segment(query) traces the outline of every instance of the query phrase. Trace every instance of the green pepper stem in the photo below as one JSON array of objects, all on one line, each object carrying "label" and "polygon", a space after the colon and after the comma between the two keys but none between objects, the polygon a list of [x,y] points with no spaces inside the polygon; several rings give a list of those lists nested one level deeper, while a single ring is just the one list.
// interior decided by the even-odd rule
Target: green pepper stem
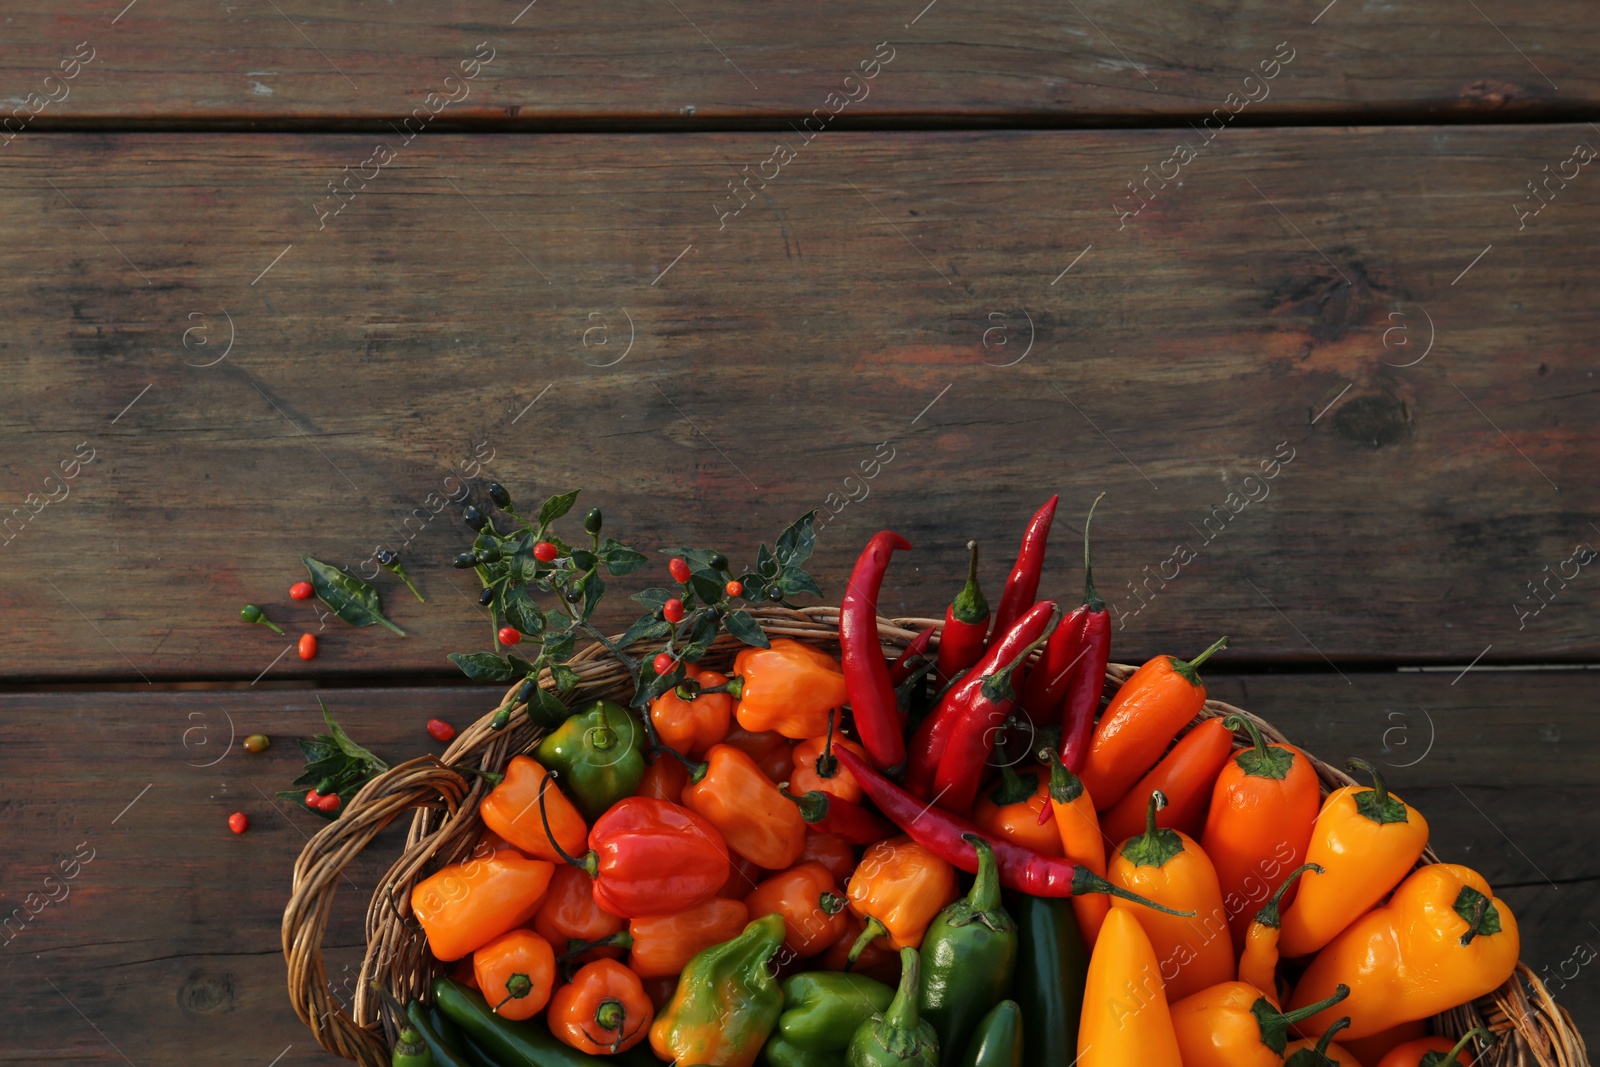
[{"label": "green pepper stem", "polygon": [[593,851],[586,853],[584,860],[580,861],[566,852],[553,832],[549,821],[545,796],[550,784],[558,775],[557,771],[549,770],[541,781],[538,799],[538,803],[542,825],[550,844],[559,857],[568,864],[586,871],[592,879],[597,877],[598,865],[598,855]]},{"label": "green pepper stem", "polygon": [[505,985],[508,995],[491,1009],[496,1012],[507,1003],[512,1000],[526,998],[532,992],[533,986],[531,980],[527,974],[518,972],[511,975],[507,978]]},{"label": "green pepper stem", "polygon": [[1105,603],[1098,593],[1093,580],[1090,559],[1090,527],[1095,509],[1100,501],[1106,494],[1102,491],[1092,504],[1085,521],[1083,541],[1084,547],[1085,595],[1084,602],[1091,612],[1097,613],[1106,611]]},{"label": "green pepper stem", "polygon": [[1334,1036],[1340,1031],[1351,1026],[1351,1019],[1347,1017],[1341,1017],[1332,1024],[1319,1040],[1316,1046],[1316,1052],[1326,1058],[1327,1049],[1332,1043]]},{"label": "green pepper stem", "polygon": [[871,943],[881,937],[887,935],[888,930],[880,920],[874,917],[868,917],[863,930],[852,946],[847,956],[846,971],[852,970],[854,965],[860,956]]},{"label": "green pepper stem", "polygon": [[669,754],[678,760],[689,772],[689,784],[697,784],[704,778],[709,768],[709,763],[704,761],[693,761],[675,749],[664,744],[657,744],[650,751],[652,758],[662,753]]},{"label": "green pepper stem", "polygon": [[832,754],[831,746],[834,733],[837,715],[837,709],[829,709],[829,716],[828,727],[825,737],[825,745],[822,753],[815,762],[815,770],[818,776],[825,779],[835,777],[838,771],[838,761]]},{"label": "green pepper stem", "polygon": [[1258,757],[1265,758],[1269,755],[1267,744],[1262,733],[1253,721],[1237,714],[1227,715],[1223,722],[1225,729],[1232,731],[1244,730],[1250,738],[1252,747]]},{"label": "green pepper stem", "polygon": [[1230,640],[1227,636],[1223,636],[1192,660],[1186,662],[1175,657],[1169,657],[1173,663],[1174,667],[1197,684],[1197,671],[1212,655],[1221,650],[1227,648]]},{"label": "green pepper stem", "polygon": [[1148,801],[1147,808],[1145,839],[1153,842],[1158,831],[1156,820],[1157,812],[1165,808],[1168,803],[1166,796],[1159,790],[1153,790]]},{"label": "green pepper stem", "polygon": [[827,817],[830,805],[829,795],[821,791],[813,790],[801,795],[796,795],[780,787],[780,792],[783,796],[796,804],[803,820],[809,825],[819,823]]},{"label": "green pepper stem", "polygon": [[1280,1022],[1287,1027],[1293,1026],[1346,999],[1350,993],[1350,987],[1341,983],[1336,985],[1335,992],[1323,1000],[1288,1012],[1278,1013]]},{"label": "green pepper stem", "polygon": [[597,1007],[594,1017],[596,1024],[606,1031],[614,1031],[620,1028],[626,1017],[626,1010],[620,1001],[614,998],[605,998]]},{"label": "green pepper stem", "polygon": [[883,1015],[886,1027],[906,1032],[916,1032],[920,1018],[918,1005],[921,987],[920,972],[920,957],[917,949],[908,946],[901,949],[902,972],[896,995]]},{"label": "green pepper stem", "polygon": [[1469,945],[1481,931],[1480,928],[1487,910],[1490,904],[1490,897],[1480,895],[1474,904],[1472,918],[1469,922],[1469,929],[1459,938],[1459,943],[1464,946]]},{"label": "green pepper stem", "polygon": [[633,948],[634,940],[625,928],[607,937],[593,940],[569,939],[566,951],[557,957],[557,962],[565,962],[594,949],[613,947],[628,949]]},{"label": "green pepper stem", "polygon": [[[1079,798],[1084,792],[1084,787],[1080,779],[1066,766],[1055,748],[1047,748],[1044,754],[1050,768],[1051,775],[1049,789],[1051,802],[1065,805],[1070,804]],[[1053,808],[1047,804],[1045,811],[1053,813]],[[1040,825],[1049,820],[1041,818]]]},{"label": "green pepper stem", "polygon": [[1001,904],[999,874],[992,848],[988,841],[976,834],[963,834],[963,840],[974,847],[977,854],[978,868],[973,885],[967,897],[968,902],[975,911],[988,912],[999,908]]},{"label": "green pepper stem", "polygon": [[981,591],[977,575],[979,556],[978,543],[974,540],[967,543],[969,554],[969,568],[966,583],[951,603],[951,613],[958,620],[969,625],[976,625],[989,617],[990,608]]},{"label": "green pepper stem", "polygon": [[1179,917],[1192,917],[1197,913],[1193,910],[1180,911],[1165,906],[1111,883],[1082,864],[1075,866],[1072,882],[1072,896],[1088,893],[1102,893],[1130,901],[1163,913]]},{"label": "green pepper stem", "polygon": [[[1459,1057],[1473,1039],[1479,1039],[1492,1046],[1496,1039],[1494,1034],[1488,1030],[1480,1027],[1468,1030],[1448,1053],[1442,1054],[1432,1052],[1426,1053],[1419,1067],[1438,1067],[1459,1063]],[[1440,1057],[1430,1061],[1429,1057]]]},{"label": "green pepper stem", "polygon": [[1311,871],[1318,874],[1325,873],[1325,869],[1317,864],[1308,862],[1290,873],[1265,905],[1258,912],[1252,921],[1268,928],[1278,928],[1281,924],[1281,915],[1280,904],[1282,898],[1290,887],[1304,872]]},{"label": "green pepper stem", "polygon": [[1381,809],[1385,804],[1389,795],[1386,783],[1382,775],[1373,764],[1364,759],[1352,757],[1346,761],[1347,768],[1351,771],[1362,771],[1373,779],[1373,791],[1376,796],[1376,804]]}]

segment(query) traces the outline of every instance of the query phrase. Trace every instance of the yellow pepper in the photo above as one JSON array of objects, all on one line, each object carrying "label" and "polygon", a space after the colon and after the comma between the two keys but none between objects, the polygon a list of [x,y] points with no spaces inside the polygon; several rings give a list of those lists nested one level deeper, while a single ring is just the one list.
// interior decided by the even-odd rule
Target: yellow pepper
[{"label": "yellow pepper", "polygon": [[1077,1067],[1182,1067],[1179,1045],[1157,959],[1149,938],[1128,909],[1112,908],[1103,921],[1088,967],[1079,1032]]}]

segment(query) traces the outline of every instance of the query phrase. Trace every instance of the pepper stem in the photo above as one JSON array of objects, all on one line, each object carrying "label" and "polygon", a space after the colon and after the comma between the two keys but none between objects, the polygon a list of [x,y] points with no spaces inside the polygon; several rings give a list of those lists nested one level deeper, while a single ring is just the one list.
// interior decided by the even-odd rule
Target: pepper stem
[{"label": "pepper stem", "polygon": [[887,935],[888,930],[880,920],[874,917],[868,917],[863,930],[852,946],[847,956],[846,971],[851,970],[860,956],[871,943],[881,937]]},{"label": "pepper stem", "polygon": [[735,675],[729,678],[725,683],[715,686],[703,686],[698,689],[698,694],[703,695],[721,693],[727,693],[736,700],[741,699],[745,682],[742,676]]},{"label": "pepper stem", "polygon": [[1106,494],[1102,492],[1092,504],[1085,521],[1083,543],[1084,541],[1085,604],[1092,613],[1104,612],[1106,608],[1104,601],[1099,595],[1093,581],[1090,560],[1090,526],[1096,506]]},{"label": "pepper stem", "polygon": [[709,762],[699,762],[691,760],[670,746],[661,744],[655,746],[650,753],[652,760],[663,752],[669,754],[678,760],[689,772],[689,784],[696,784],[704,778],[709,768]]},{"label": "pepper stem", "polygon": [[1050,769],[1049,795],[1051,803],[1044,805],[1038,820],[1038,825],[1043,825],[1053,817],[1055,804],[1069,805],[1083,795],[1084,787],[1081,781],[1064,763],[1054,747],[1045,749],[1043,755]]},{"label": "pepper stem", "polygon": [[1258,912],[1254,918],[1254,922],[1268,928],[1279,928],[1281,924],[1280,901],[1293,883],[1306,871],[1312,871],[1318,874],[1325,873],[1325,869],[1317,864],[1308,862],[1289,874],[1267,902]]},{"label": "pepper stem", "polygon": [[1354,799],[1358,812],[1371,820],[1380,824],[1408,822],[1407,805],[1390,794],[1383,776],[1369,761],[1357,757],[1346,760],[1346,767],[1351,771],[1361,771],[1373,779],[1373,788],[1369,791],[1356,792]]},{"label": "pepper stem", "polygon": [[[1030,780],[1017,773],[1010,763],[1003,763],[1000,768],[1001,780],[989,794],[989,799],[998,807],[1005,807],[1031,800],[1037,792],[1037,780]],[[1045,805],[1046,811],[1050,807]]]},{"label": "pepper stem", "polygon": [[837,709],[829,709],[829,717],[828,728],[825,738],[825,745],[822,753],[815,762],[815,771],[820,778],[832,778],[838,774],[838,760],[832,755],[831,744],[834,733],[837,714]]},{"label": "pepper stem", "polygon": [[594,1016],[595,1021],[603,1030],[614,1031],[620,1028],[626,1017],[626,1009],[618,999],[608,997],[600,1002]]},{"label": "pepper stem", "polygon": [[920,1018],[918,1004],[921,990],[920,971],[920,957],[917,949],[907,946],[900,950],[902,972],[896,995],[884,1013],[884,1024],[892,1029],[913,1033],[918,1029]]},{"label": "pepper stem", "polygon": [[1496,1039],[1493,1033],[1483,1028],[1473,1028],[1463,1035],[1454,1047],[1447,1053],[1442,1054],[1434,1052],[1425,1053],[1419,1067],[1442,1067],[1446,1065],[1459,1063],[1459,1056],[1474,1039],[1481,1040],[1492,1046]]},{"label": "pepper stem", "polygon": [[1266,741],[1260,730],[1254,722],[1242,716],[1234,714],[1226,717],[1223,722],[1224,728],[1230,731],[1244,730],[1250,738],[1251,746],[1258,758],[1265,759],[1269,754]]},{"label": "pepper stem", "polygon": [[552,831],[548,816],[545,794],[552,781],[557,777],[558,771],[546,771],[545,778],[541,780],[538,798],[538,804],[542,825],[550,844],[559,857],[568,864],[586,871],[592,879],[597,876],[598,866],[598,856],[592,849],[581,862],[566,852]]},{"label": "pepper stem", "polygon": [[799,809],[802,819],[809,825],[818,823],[826,818],[830,807],[829,796],[825,792],[814,790],[802,795],[791,794],[787,789],[780,788],[780,794],[795,803]]},{"label": "pepper stem", "polygon": [[1474,904],[1468,930],[1460,937],[1460,944],[1464,946],[1469,945],[1472,941],[1481,931],[1481,925],[1490,902],[1489,897],[1480,895]]},{"label": "pepper stem", "polygon": [[566,951],[557,957],[557,962],[565,962],[592,950],[599,948],[617,947],[627,949],[633,946],[634,940],[627,930],[623,929],[607,937],[593,940],[569,939]]},{"label": "pepper stem", "polygon": [[1228,647],[1229,641],[1228,636],[1223,636],[1191,661],[1185,661],[1169,655],[1168,659],[1174,670],[1196,687],[1202,685],[1197,670],[1215,653]]},{"label": "pepper stem", "polygon": [[1095,873],[1086,866],[1080,864],[1075,866],[1071,887],[1073,896],[1089,893],[1102,893],[1130,901],[1163,913],[1179,917],[1192,917],[1197,913],[1193,910],[1181,911],[1170,908],[1115,885]]},{"label": "pepper stem", "polygon": [[1344,1000],[1350,993],[1349,987],[1342,983],[1337,985],[1334,993],[1323,1000],[1288,1012],[1280,1012],[1273,1003],[1264,996],[1257,999],[1251,1007],[1251,1014],[1257,1019],[1262,1044],[1281,1057],[1287,1045],[1287,1032],[1289,1028]]},{"label": "pepper stem", "polygon": [[829,916],[839,914],[848,904],[847,899],[831,892],[823,892],[819,898],[819,905]]},{"label": "pepper stem", "polygon": [[1332,1043],[1334,1036],[1340,1031],[1351,1026],[1351,1019],[1347,1017],[1342,1017],[1333,1023],[1321,1037],[1316,1045],[1315,1050],[1318,1054],[1326,1058],[1327,1049]]},{"label": "pepper stem", "polygon": [[1157,827],[1156,812],[1168,805],[1167,797],[1159,790],[1152,790],[1147,810],[1146,829],[1144,833],[1130,840],[1122,846],[1120,854],[1139,867],[1161,867],[1174,857],[1184,851],[1183,839],[1174,830]]},{"label": "pepper stem", "polygon": [[967,897],[968,902],[974,911],[987,912],[1000,908],[1000,887],[998,869],[992,848],[988,841],[979,835],[968,833],[961,838],[972,846],[977,853],[978,867],[973,885]]},{"label": "pepper stem", "polygon": [[978,543],[974,540],[967,542],[969,554],[969,569],[966,583],[951,603],[951,613],[958,620],[969,625],[975,625],[982,622],[989,616],[990,608],[981,591],[977,575],[979,556]]},{"label": "pepper stem", "polygon": [[508,995],[491,1009],[496,1012],[507,1003],[512,1000],[525,998],[531,993],[533,986],[531,980],[526,973],[514,973],[504,982]]}]

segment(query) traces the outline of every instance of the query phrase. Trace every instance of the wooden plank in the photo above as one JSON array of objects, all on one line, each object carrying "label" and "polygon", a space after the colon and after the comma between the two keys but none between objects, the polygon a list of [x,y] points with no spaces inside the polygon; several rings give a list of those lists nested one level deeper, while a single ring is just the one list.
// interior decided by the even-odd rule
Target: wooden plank
[{"label": "wooden plank", "polygon": [[[31,785],[0,804],[0,915],[27,905],[29,892],[63,894],[44,879],[77,853],[85,856],[60,903],[47,904],[0,948],[0,968],[16,998],[0,1062],[120,1063],[111,1045],[140,1066],[227,1060],[264,1063],[284,1051],[280,1066],[328,1062],[287,1006],[278,932],[291,865],[315,824],[309,815],[276,811],[268,798],[298,772],[294,738],[321,728],[314,692],[281,690],[16,694],[0,696],[8,743],[0,749],[0,776]],[[1587,712],[1600,696],[1595,673],[1474,674],[1455,685],[1441,675],[1353,674],[1348,686],[1333,676],[1211,676],[1211,692],[1266,716],[1295,740],[1328,760],[1358,754],[1388,767],[1394,788],[1425,811],[1441,855],[1481,869],[1518,912],[1528,965],[1559,976],[1578,942],[1600,945],[1588,926],[1600,901],[1600,864],[1589,844],[1600,831],[1600,739]],[[463,724],[493,706],[488,689],[333,689],[320,693],[352,735],[392,761],[438,749],[420,727],[433,714]],[[357,965],[365,903],[399,842],[391,832],[375,855],[364,855],[347,871],[353,884],[336,899],[330,934],[329,974],[337,986]],[[1586,1032],[1600,1024],[1600,987],[1580,977],[1560,997]],[[268,731],[275,745],[261,757],[223,747],[231,734]],[[249,813],[253,827],[241,838],[228,833],[224,819],[235,809]]]},{"label": "wooden plank", "polygon": [[[1021,3],[981,6],[906,0],[804,7],[687,4],[539,5],[516,0],[416,10],[357,0],[229,6],[186,0],[163,4],[105,0],[64,10],[37,1],[10,5],[0,68],[16,130],[142,124],[329,124],[380,128],[411,113],[434,129],[489,124],[514,128],[766,125],[780,130],[821,108],[830,126],[937,121],[1103,124],[1160,118],[1196,120],[1226,106],[1246,122],[1372,115],[1402,118],[1577,115],[1600,99],[1592,58],[1600,48],[1600,23],[1584,0],[1472,10],[1447,0],[1391,6],[1344,2],[1120,5],[1102,0],[1045,8]],[[875,78],[845,82],[846,75],[865,70]]]},{"label": "wooden plank", "polygon": [[[1118,189],[1174,150],[1171,132],[871,134],[820,141],[719,230],[728,163],[762,158],[771,139],[753,135],[420,139],[332,215],[325,182],[371,151],[369,137],[65,135],[13,144],[0,175],[14,208],[0,223],[0,291],[13,315],[0,348],[12,384],[0,420],[0,471],[10,525],[0,555],[2,676],[142,679],[448,670],[446,651],[481,648],[487,636],[470,584],[448,566],[466,534],[447,499],[495,477],[525,497],[582,485],[613,532],[644,547],[716,543],[739,558],[807,507],[839,512],[822,532],[815,570],[833,598],[866,534],[892,524],[919,546],[891,575],[885,612],[932,615],[960,583],[969,536],[985,544],[985,579],[994,594],[1025,517],[1053,490],[1066,502],[1044,590],[1077,601],[1078,527],[1096,494],[1098,582],[1117,618],[1119,657],[1198,650],[1228,632],[1235,661],[1499,663],[1600,655],[1600,587],[1587,564],[1597,533],[1585,496],[1600,426],[1593,398],[1595,305],[1581,286],[1600,200],[1585,171],[1517,230],[1521,185],[1596,136],[1586,127],[1228,131],[1134,216]],[[333,624],[309,667],[264,630],[237,622],[240,605],[259,601],[291,628],[317,630],[317,615],[285,598],[303,552],[372,574],[375,546],[398,546],[430,600],[420,606],[385,574],[385,600],[410,638]]]}]

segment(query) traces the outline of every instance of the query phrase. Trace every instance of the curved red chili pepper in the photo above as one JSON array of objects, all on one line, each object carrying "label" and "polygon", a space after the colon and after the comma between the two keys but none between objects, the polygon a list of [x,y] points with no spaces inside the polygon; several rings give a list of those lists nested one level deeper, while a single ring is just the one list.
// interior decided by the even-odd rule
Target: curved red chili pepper
[{"label": "curved red chili pepper", "polygon": [[904,683],[921,665],[932,639],[938,628],[928,627],[916,636],[907,646],[901,655],[889,669],[890,683],[897,687]]},{"label": "curved red chili pepper", "polygon": [[786,791],[783,795],[798,805],[802,817],[809,827],[817,832],[834,834],[854,845],[867,845],[895,836],[898,832],[895,826],[862,805],[816,790],[797,796]]},{"label": "curved red chili pepper", "polygon": [[897,533],[885,530],[873,535],[856,562],[840,605],[839,622],[842,667],[859,738],[873,764],[881,770],[897,770],[905,762],[905,749],[897,698],[883,653],[877,623],[877,601],[883,578],[893,550],[912,548],[909,542]]},{"label": "curved red chili pepper", "polygon": [[1046,724],[1056,718],[1070,684],[1073,670],[1082,654],[1083,627],[1088,611],[1087,606],[1081,605],[1064,617],[1044,647],[1039,660],[1027,673],[1019,705],[1021,712],[1035,725]]},{"label": "curved red chili pepper", "polygon": [[1029,523],[1022,540],[1017,559],[1006,582],[994,617],[992,632],[998,634],[1006,632],[1035,602],[1046,551],[1048,535],[1059,501],[1059,496],[1052,496],[1038,511]]},{"label": "curved red chili pepper", "polygon": [[1072,671],[1065,696],[1062,719],[1062,762],[1075,774],[1082,769],[1091,744],[1095,718],[1104,688],[1106,669],[1109,661],[1111,633],[1109,613],[1093,582],[1089,551],[1089,525],[1102,493],[1091,506],[1085,525],[1084,538],[1085,600],[1081,610],[1085,611],[1080,655]]},{"label": "curved red chili pepper", "polygon": [[966,584],[947,609],[938,652],[938,673],[941,681],[947,682],[960,672],[974,665],[984,653],[990,615],[989,605],[983,596],[977,577],[978,547],[976,541],[969,541],[969,572]]}]

